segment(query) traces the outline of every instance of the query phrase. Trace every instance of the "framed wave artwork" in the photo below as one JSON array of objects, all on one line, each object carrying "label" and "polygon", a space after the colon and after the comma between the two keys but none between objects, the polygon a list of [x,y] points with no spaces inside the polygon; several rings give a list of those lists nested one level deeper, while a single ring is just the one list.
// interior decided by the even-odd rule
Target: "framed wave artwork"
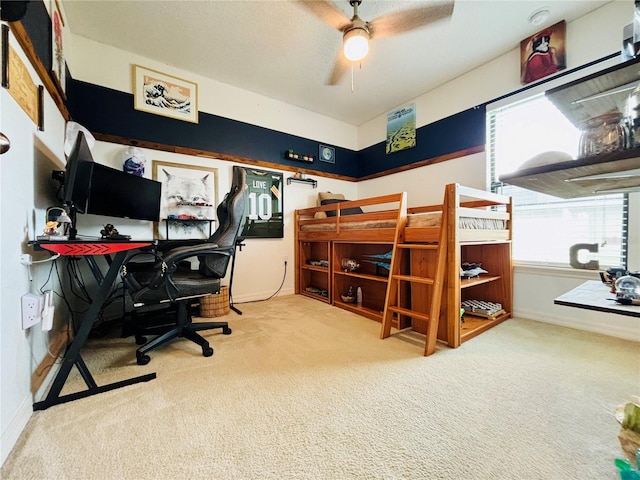
[{"label": "framed wave artwork", "polygon": [[134,109],[142,111],[198,124],[198,113],[197,84],[188,81],[137,65],[133,65],[134,87]]}]

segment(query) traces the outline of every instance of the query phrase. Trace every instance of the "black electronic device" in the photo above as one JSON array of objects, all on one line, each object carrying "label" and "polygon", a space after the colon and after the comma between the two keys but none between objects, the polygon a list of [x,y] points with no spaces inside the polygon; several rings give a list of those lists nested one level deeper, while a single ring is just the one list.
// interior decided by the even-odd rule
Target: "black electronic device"
[{"label": "black electronic device", "polygon": [[159,221],[161,190],[161,183],[156,181],[121,171],[101,164],[96,163],[93,168],[90,180],[90,186],[86,213],[114,217],[153,221]]},{"label": "black electronic device", "polygon": [[85,213],[88,201],[93,168],[95,164],[89,147],[83,132],[79,131],[72,150],[68,157],[63,179],[64,189],[64,204],[68,208],[71,221],[71,226],[69,232],[69,239],[73,241],[76,237],[76,213]]}]

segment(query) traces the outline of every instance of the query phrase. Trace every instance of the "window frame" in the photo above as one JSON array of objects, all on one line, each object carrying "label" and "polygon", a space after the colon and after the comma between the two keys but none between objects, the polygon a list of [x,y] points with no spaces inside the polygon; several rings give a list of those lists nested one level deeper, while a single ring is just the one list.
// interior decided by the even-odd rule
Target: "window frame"
[{"label": "window frame", "polygon": [[[516,103],[524,102],[544,94],[546,90],[552,89],[597,72],[620,63],[619,57],[609,56],[594,62],[582,68],[568,72],[560,76],[545,80],[502,97],[486,105],[486,129],[487,133],[486,150],[486,183],[492,192],[501,193],[505,184],[499,181],[496,174],[496,163],[495,154],[492,144],[491,113],[497,110]],[[630,209],[639,202],[630,201],[629,194],[622,194],[622,221],[621,256],[620,260],[625,268],[630,263],[638,261],[630,250],[630,239],[638,237],[637,232],[630,231],[632,227]],[[568,260],[565,264],[545,261],[535,262],[528,260],[514,260],[514,264],[532,267],[569,270],[577,271],[570,266]],[[509,188],[525,191],[526,189],[510,185]]]}]

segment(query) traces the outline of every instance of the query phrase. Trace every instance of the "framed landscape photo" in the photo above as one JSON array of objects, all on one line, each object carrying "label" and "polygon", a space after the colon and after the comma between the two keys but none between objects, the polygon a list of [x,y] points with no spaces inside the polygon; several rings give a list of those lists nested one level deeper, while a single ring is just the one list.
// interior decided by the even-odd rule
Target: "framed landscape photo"
[{"label": "framed landscape photo", "polygon": [[247,188],[245,192],[245,213],[244,226],[240,236],[254,238],[284,238],[283,209],[283,173],[261,170],[245,166]]},{"label": "framed landscape photo", "polygon": [[156,225],[156,238],[163,239],[207,239],[215,229],[217,200],[217,169],[178,163],[165,162],[153,160],[153,179],[161,183],[160,223]]},{"label": "framed landscape photo", "polygon": [[198,124],[198,99],[197,84],[134,64],[133,68],[134,86],[134,109]]}]

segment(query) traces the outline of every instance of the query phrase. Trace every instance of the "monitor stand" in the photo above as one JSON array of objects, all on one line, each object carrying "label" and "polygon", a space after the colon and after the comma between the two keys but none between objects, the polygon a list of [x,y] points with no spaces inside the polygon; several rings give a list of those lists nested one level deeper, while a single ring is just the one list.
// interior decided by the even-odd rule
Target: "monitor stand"
[{"label": "monitor stand", "polygon": [[76,226],[77,212],[77,208],[72,204],[68,207],[69,211],[69,217],[71,220],[68,231],[68,240],[77,240],[77,230]]}]

